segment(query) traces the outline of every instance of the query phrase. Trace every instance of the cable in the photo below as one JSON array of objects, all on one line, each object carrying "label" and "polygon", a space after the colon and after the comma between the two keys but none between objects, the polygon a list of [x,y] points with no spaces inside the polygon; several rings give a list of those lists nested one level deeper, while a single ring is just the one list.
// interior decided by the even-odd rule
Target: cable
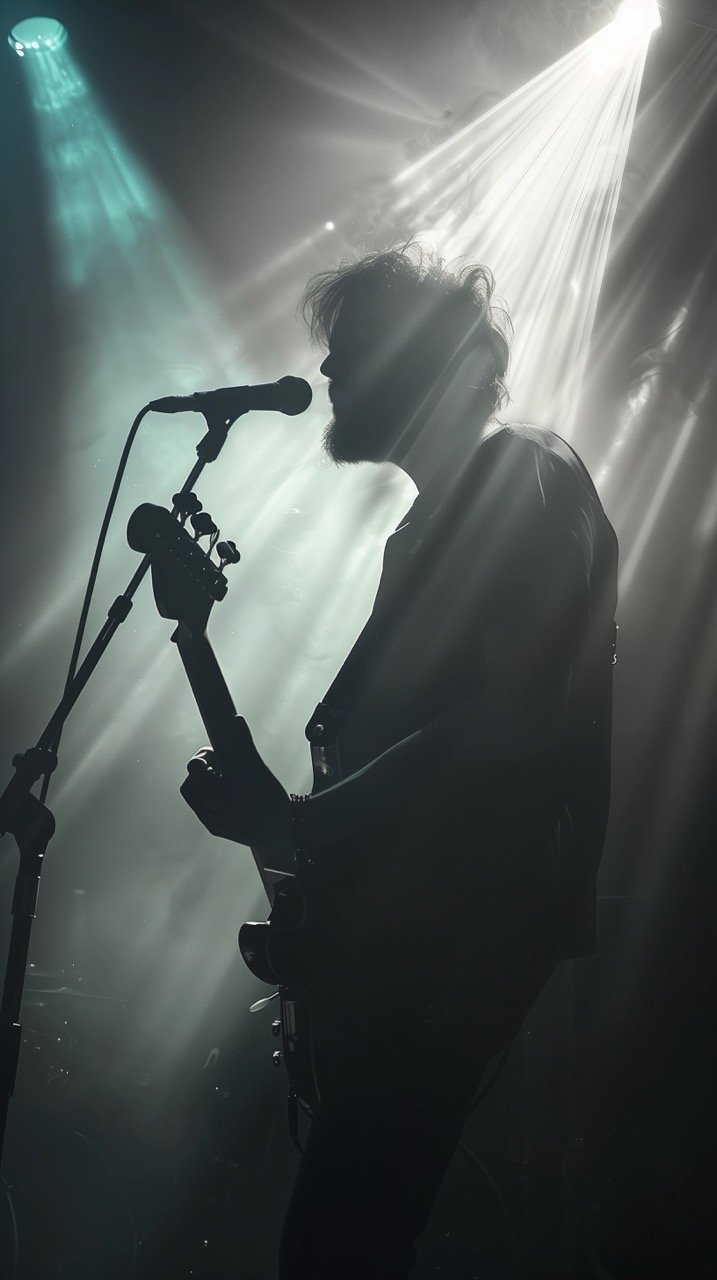
[{"label": "cable", "polygon": [[479,1091],[468,1112],[468,1116],[472,1115],[493,1087],[506,1064],[512,1047],[512,1042],[503,1052],[493,1072],[489,1078],[485,1086]]},{"label": "cable", "polygon": [[[518,1261],[515,1234],[509,1209],[495,1181],[489,1171],[475,1153],[465,1142],[461,1141],[458,1149],[468,1162],[477,1169],[490,1190],[502,1216],[507,1232],[511,1257],[511,1270],[514,1277],[518,1277]],[[503,1061],[507,1056],[507,1051],[501,1060],[500,1069],[502,1069]],[[489,1083],[493,1084],[497,1071]]]},{"label": "cable", "polygon": [[0,1256],[0,1263],[3,1267],[3,1280],[13,1280],[17,1275],[20,1243],[17,1217],[12,1192],[13,1188],[3,1177],[0,1181],[0,1200],[4,1206],[3,1217],[8,1218],[9,1228],[4,1244],[3,1255]]},{"label": "cable", "polygon": [[[100,529],[78,622],[63,692],[63,699],[68,692],[76,671],[90,607],[109,526],[131,449],[141,422],[151,407],[147,404],[138,413],[131,426],[120,458]],[[39,800],[45,802],[49,787],[51,770],[43,775]],[[62,732],[60,728],[52,746],[52,753],[57,756]]]},{"label": "cable", "polygon": [[[508,1207],[494,1179],[486,1167],[465,1141],[460,1141],[458,1149],[465,1159],[477,1169],[491,1192],[500,1212],[507,1230],[511,1256],[511,1273],[516,1278],[518,1274],[518,1261],[512,1221]],[[496,1066],[485,1085],[479,1091],[467,1115],[472,1115],[494,1085],[506,1065],[512,1046],[512,1041],[501,1054]]]}]

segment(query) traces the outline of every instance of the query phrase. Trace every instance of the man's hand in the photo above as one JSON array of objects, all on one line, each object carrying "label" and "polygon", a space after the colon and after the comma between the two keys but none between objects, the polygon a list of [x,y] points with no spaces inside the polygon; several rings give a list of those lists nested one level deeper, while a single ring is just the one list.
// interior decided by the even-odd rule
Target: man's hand
[{"label": "man's hand", "polygon": [[288,858],[290,853],[289,811],[290,801],[286,791],[258,753],[245,720],[238,716],[235,722],[235,740],[232,753],[231,771],[225,776],[220,770],[215,753],[211,748],[203,748],[194,755],[187,765],[187,776],[180,789],[180,793],[205,827],[211,834]]}]

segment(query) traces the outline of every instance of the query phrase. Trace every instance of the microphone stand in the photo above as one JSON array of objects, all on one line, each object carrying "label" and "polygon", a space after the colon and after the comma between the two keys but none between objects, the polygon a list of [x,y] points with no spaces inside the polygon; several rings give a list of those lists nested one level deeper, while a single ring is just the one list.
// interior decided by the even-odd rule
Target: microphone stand
[{"label": "microphone stand", "polygon": [[[0,834],[10,833],[15,838],[20,854],[12,905],[12,923],[0,1010],[0,1163],[2,1158],[9,1105],[14,1092],[22,1035],[20,1014],[32,925],[35,915],[44,855],[55,828],[55,819],[49,808],[33,794],[31,788],[43,776],[57,767],[57,758],[53,748],[68,716],[116,632],[131,610],[135,593],[150,567],[150,557],[145,555],[124,591],[113,602],[104,623],[34,747],[12,758],[15,774],[0,797]],[[198,458],[176,497],[191,491],[206,465],[218,457],[233,422],[205,413],[207,431],[196,447]]]}]

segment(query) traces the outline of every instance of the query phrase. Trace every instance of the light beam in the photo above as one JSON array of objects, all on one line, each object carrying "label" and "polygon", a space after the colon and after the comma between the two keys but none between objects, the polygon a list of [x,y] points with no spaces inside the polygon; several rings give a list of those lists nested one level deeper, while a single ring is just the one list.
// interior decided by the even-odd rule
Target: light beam
[{"label": "light beam", "polygon": [[594,36],[396,176],[393,205],[396,217],[429,234],[445,258],[477,259],[490,265],[514,322],[515,336],[510,376],[511,417],[531,419],[571,436],[616,209],[654,15],[640,8],[637,16],[630,6]]}]

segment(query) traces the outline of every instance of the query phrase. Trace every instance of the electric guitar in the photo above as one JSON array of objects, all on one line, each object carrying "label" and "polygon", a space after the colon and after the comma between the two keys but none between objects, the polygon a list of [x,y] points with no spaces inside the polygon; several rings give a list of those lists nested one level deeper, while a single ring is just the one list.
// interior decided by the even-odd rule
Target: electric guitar
[{"label": "electric guitar", "polygon": [[[193,493],[175,495],[175,511],[145,503],[132,514],[126,531],[130,548],[149,556],[154,596],[159,615],[178,622],[173,636],[208,736],[224,776],[229,780],[236,771],[236,708],[205,630],[212,607],[226,596],[228,584],[224,569],[241,558],[233,542],[220,541],[217,527]],[[272,872],[266,867],[259,848],[251,851],[272,909],[266,922],[246,922],[239,932],[239,946],[246,964],[257,978],[278,987],[280,1017],[271,1024],[274,1035],[282,1037],[282,1051],[273,1053],[274,1065],[285,1065],[290,1081],[290,1124],[295,1137],[299,1103],[311,1115],[321,1099],[315,1070],[311,1001],[299,960],[302,950],[299,937],[307,919],[307,904],[294,876]],[[207,551],[199,542],[208,538]]]}]

